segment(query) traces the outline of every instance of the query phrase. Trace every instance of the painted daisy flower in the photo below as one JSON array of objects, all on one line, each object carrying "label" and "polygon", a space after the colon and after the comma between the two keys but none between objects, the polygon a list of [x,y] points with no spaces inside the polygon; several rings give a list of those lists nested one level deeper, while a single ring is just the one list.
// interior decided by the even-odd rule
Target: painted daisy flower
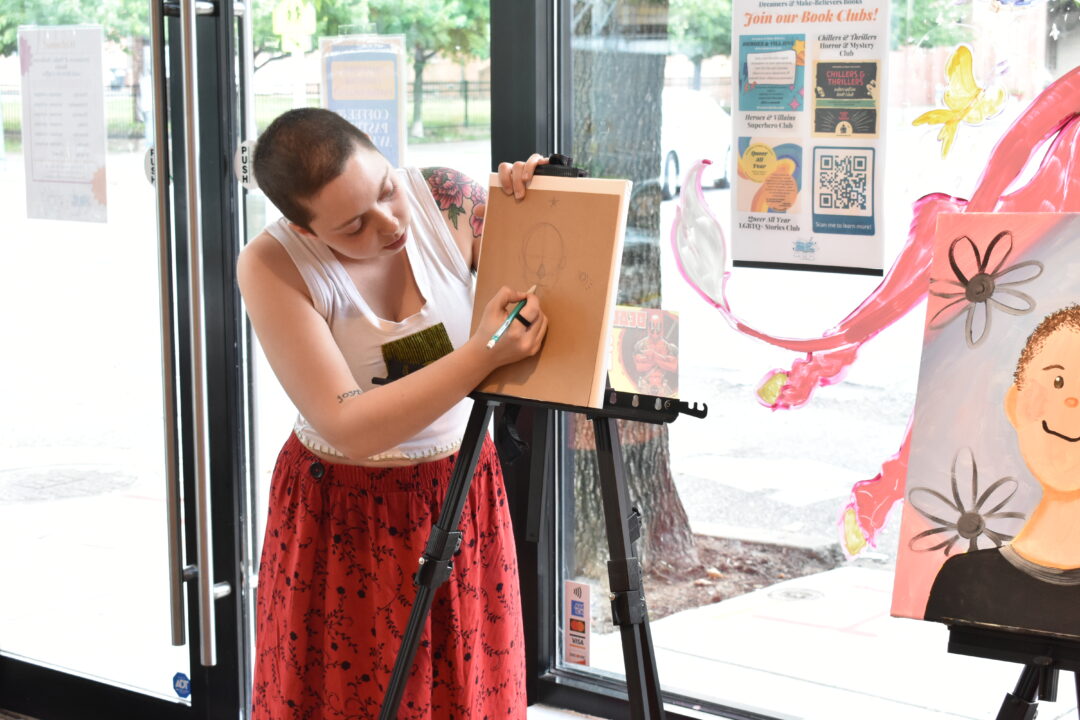
[{"label": "painted daisy flower", "polygon": [[[908,501],[914,509],[937,526],[914,535],[908,543],[912,551],[929,552],[944,549],[947,556],[960,541],[967,541],[967,552],[978,550],[978,539],[984,536],[998,547],[1014,537],[989,528],[989,521],[1026,518],[1023,513],[1003,510],[1017,492],[1020,484],[1012,477],[999,478],[980,493],[977,464],[970,448],[962,448],[954,456],[950,472],[951,498],[929,487],[914,487],[908,494]],[[970,494],[968,498],[963,497],[957,471],[961,462],[969,466],[970,481],[964,483],[964,491],[970,483]]]},{"label": "painted daisy flower", "polygon": [[966,305],[965,335],[969,347],[976,347],[985,340],[989,333],[991,324],[991,307],[1012,315],[1029,314],[1036,306],[1035,299],[1014,287],[1029,282],[1040,276],[1045,268],[1040,261],[1030,260],[1006,267],[1007,261],[1013,250],[1013,239],[1010,231],[1002,231],[993,238],[983,254],[969,237],[963,235],[953,240],[947,253],[955,279],[930,278],[930,295],[951,301],[936,312],[930,322],[930,329],[940,329],[957,317],[945,317],[954,307]]}]

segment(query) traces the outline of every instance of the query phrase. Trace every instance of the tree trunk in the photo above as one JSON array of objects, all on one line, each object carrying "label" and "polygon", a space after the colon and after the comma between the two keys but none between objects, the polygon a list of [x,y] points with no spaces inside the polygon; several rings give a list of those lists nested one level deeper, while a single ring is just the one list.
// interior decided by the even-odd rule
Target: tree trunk
[{"label": "tree trunk", "polygon": [[132,84],[131,88],[132,98],[132,123],[135,127],[146,121],[140,102],[141,90],[141,80],[144,69],[144,48],[148,38],[141,36],[134,36],[131,45],[132,69]]},{"label": "tree trunk", "polygon": [[413,94],[413,114],[410,135],[418,138],[424,136],[424,129],[422,115],[423,93],[423,72],[427,61],[423,49],[417,45],[414,52],[414,60],[413,67],[414,71]]},{"label": "tree trunk", "polygon": [[703,58],[699,57],[693,58],[693,69],[692,88],[695,90],[701,90]]},{"label": "tree trunk", "polygon": [[[627,178],[634,181],[619,292],[619,303],[650,307],[660,307],[659,224],[660,188],[660,101],[663,84],[664,55],[591,48],[574,52],[574,162],[595,176]],[[619,431],[626,479],[632,504],[641,513],[644,527],[636,548],[647,572],[674,572],[697,564],[697,555],[687,515],[676,490],[670,468],[667,426],[619,421]],[[573,471],[575,475],[574,575],[605,579],[608,552],[591,423],[582,416],[572,416],[569,429]]]},{"label": "tree trunk", "polygon": [[[671,474],[667,426],[618,420],[619,438],[631,504],[642,515],[642,533],[635,547],[646,573],[675,574],[699,563],[687,515],[675,488]],[[603,507],[600,492],[592,422],[581,415],[572,415],[570,423],[575,478],[574,493],[575,524],[574,529],[575,564],[572,574],[596,578],[606,578],[606,563],[609,557]]]}]

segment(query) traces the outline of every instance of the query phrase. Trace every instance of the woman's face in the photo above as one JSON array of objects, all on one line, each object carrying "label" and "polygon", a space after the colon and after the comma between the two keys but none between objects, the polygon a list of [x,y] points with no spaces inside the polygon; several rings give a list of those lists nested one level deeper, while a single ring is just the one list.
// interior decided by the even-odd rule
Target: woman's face
[{"label": "woman's face", "polygon": [[1046,338],[1042,346],[1030,359],[1025,369],[1023,387],[1011,386],[1005,396],[1005,411],[1016,432],[1020,450],[1029,468],[1046,492],[1080,493],[1080,333],[1064,326]]},{"label": "woman's face", "polygon": [[408,237],[409,215],[405,192],[387,160],[379,153],[359,147],[347,162],[341,174],[327,184],[306,203],[314,216],[309,224],[315,236],[342,258],[354,260],[366,260],[394,254],[403,249]]}]

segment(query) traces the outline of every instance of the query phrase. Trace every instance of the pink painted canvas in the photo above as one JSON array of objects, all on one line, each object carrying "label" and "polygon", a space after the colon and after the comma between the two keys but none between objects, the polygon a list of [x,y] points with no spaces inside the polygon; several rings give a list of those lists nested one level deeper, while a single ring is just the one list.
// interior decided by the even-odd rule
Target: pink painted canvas
[{"label": "pink painted canvas", "polygon": [[935,239],[918,392],[913,419],[892,611],[893,615],[1031,634],[1080,639],[1080,215],[1044,213],[964,213],[939,216]]}]

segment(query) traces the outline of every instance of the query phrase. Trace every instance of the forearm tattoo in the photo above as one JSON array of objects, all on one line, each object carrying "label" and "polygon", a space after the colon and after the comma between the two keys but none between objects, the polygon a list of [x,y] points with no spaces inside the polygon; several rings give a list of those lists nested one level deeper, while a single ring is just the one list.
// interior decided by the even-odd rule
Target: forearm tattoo
[{"label": "forearm tattoo", "polygon": [[438,167],[436,168],[425,168],[421,171],[427,181],[437,205],[447,216],[455,229],[459,228],[458,217],[466,213],[466,201],[469,201],[470,207],[468,219],[474,237],[481,236],[483,225],[483,217],[476,212],[477,208],[486,205],[486,189],[464,174],[450,168]]},{"label": "forearm tattoo", "polygon": [[344,400],[361,394],[363,390],[356,388],[341,394],[337,395],[337,399],[340,405]]}]

